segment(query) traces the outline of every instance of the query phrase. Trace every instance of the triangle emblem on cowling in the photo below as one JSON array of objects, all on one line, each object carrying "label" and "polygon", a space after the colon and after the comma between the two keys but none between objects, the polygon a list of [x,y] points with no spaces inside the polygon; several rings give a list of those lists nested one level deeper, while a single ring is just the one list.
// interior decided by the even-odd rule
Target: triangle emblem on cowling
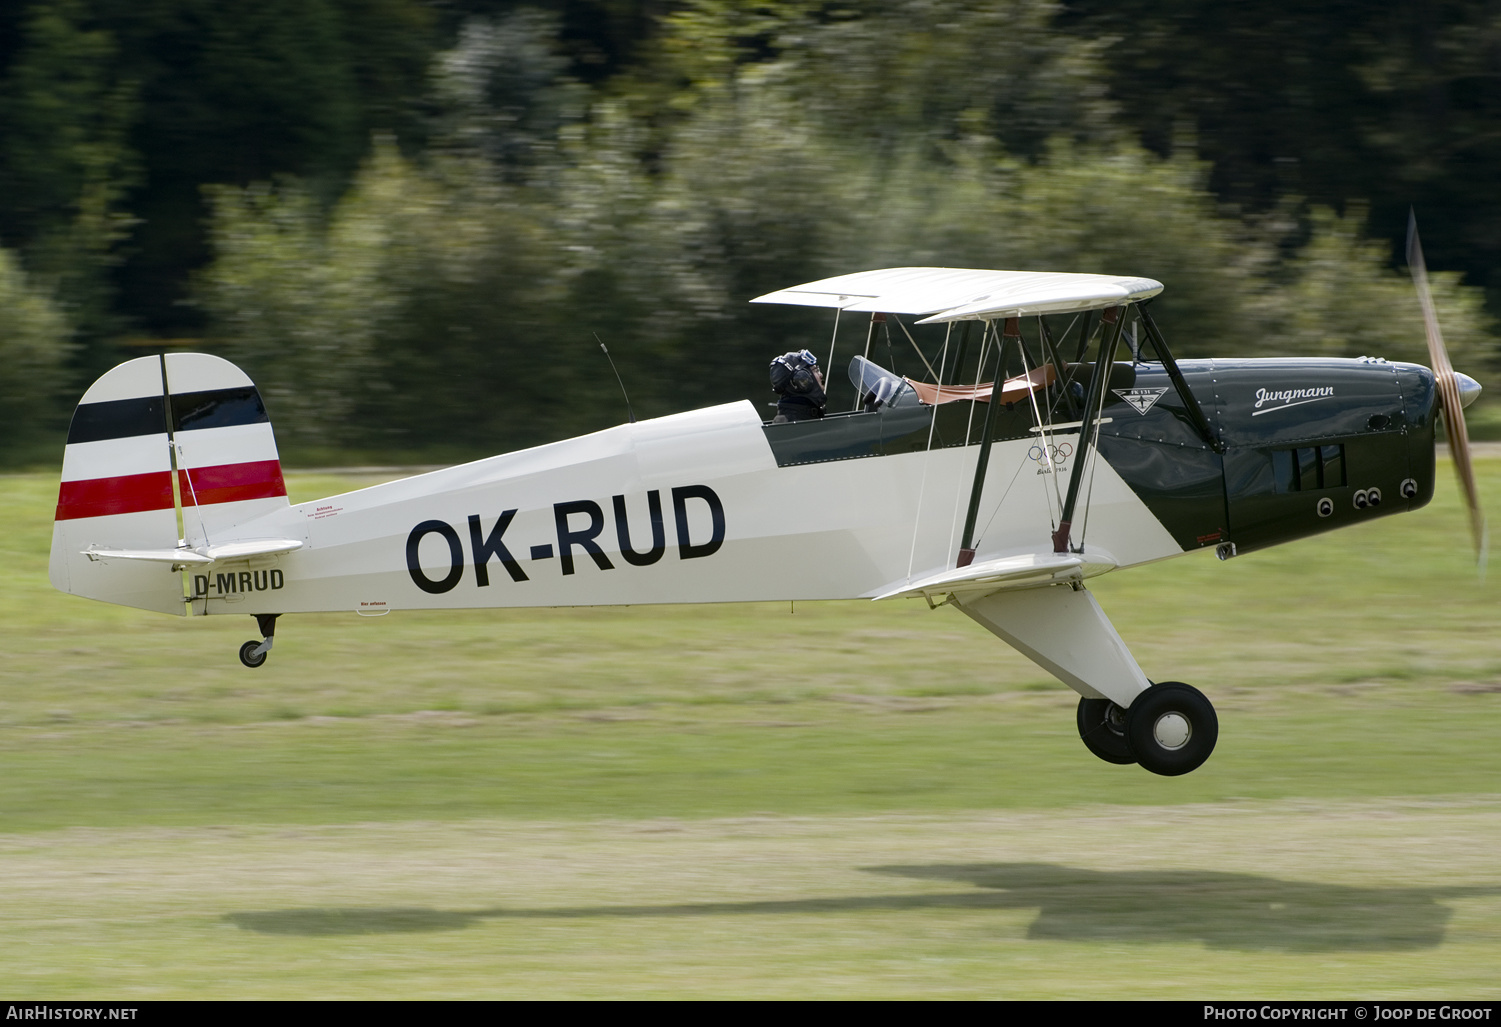
[{"label": "triangle emblem on cowling", "polygon": [[1167,391],[1166,387],[1160,388],[1140,388],[1116,389],[1111,391],[1144,416]]}]

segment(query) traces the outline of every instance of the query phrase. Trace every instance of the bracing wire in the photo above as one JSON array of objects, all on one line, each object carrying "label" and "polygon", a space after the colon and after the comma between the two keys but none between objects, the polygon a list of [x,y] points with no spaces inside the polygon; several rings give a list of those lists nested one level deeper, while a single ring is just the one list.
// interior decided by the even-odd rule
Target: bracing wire
[{"label": "bracing wire", "polygon": [[[975,384],[977,389],[980,385],[989,356],[989,350],[992,333],[993,323],[987,322],[983,331]],[[972,403],[967,423],[965,442],[966,446],[970,444],[975,408]]]},{"label": "bracing wire", "polygon": [[177,440],[171,390],[167,373],[166,354],[160,354],[159,361],[169,452],[169,461],[173,484],[174,503],[177,507],[184,535],[187,534],[186,514],[181,509],[180,481],[186,479],[205,545],[211,544],[203,514],[202,505],[198,502],[191,472],[186,466],[186,459],[180,444]]},{"label": "bracing wire", "polygon": [[[1064,401],[1067,389],[1071,387],[1076,380],[1078,375],[1084,366],[1081,353],[1080,358],[1076,360],[1074,369],[1070,371],[1067,377],[1062,383],[1052,404],[1052,410],[1056,411],[1057,404]],[[1064,333],[1060,336],[1060,340],[1066,339],[1068,333],[1084,314],[1075,316]],[[1091,340],[1099,330],[1100,325],[1097,325],[1090,335]],[[1086,349],[1089,340],[1085,340]]]},{"label": "bracing wire", "polygon": [[211,544],[203,514],[202,507],[197,500],[195,487],[193,481],[192,472],[184,466],[185,462],[180,444],[176,444],[180,470],[181,469],[187,481],[197,515],[200,522],[200,530],[203,534],[205,546]]},{"label": "bracing wire", "polygon": [[1021,472],[1025,467],[1025,461],[1019,461],[1015,471],[994,507],[982,530],[978,533],[973,543],[977,551],[991,525],[1001,509]]},{"label": "bracing wire", "polygon": [[831,338],[828,361],[825,367],[825,391],[827,400],[827,393],[832,386],[834,374],[833,364],[835,348],[842,307],[836,307],[833,330]]},{"label": "bracing wire", "polygon": [[1089,477],[1084,490],[1084,514],[1079,533],[1079,546],[1082,551],[1086,540],[1089,517],[1092,504],[1092,493],[1095,473],[1099,461],[1098,446],[1102,425],[1103,408],[1106,401],[1109,378],[1113,368],[1108,366],[1101,370],[1107,376],[1100,389],[1099,408],[1095,411],[1093,436],[1090,443],[1088,457],[1089,461]]},{"label": "bracing wire", "polygon": [[[891,319],[895,320],[931,375],[935,374],[935,384],[942,385],[941,377],[936,376],[933,368],[918,346],[910,332],[897,316],[890,315]],[[946,346],[948,337],[946,332],[945,341]],[[949,322],[950,327],[953,322]]]},{"label": "bracing wire", "polygon": [[[963,500],[963,475],[956,475],[956,487],[953,510],[951,517],[951,528],[947,552],[952,553],[954,549],[954,536],[958,529],[958,521]],[[979,387],[988,357],[988,347],[994,322],[986,321],[982,337],[976,374],[975,387]],[[964,446],[969,447],[975,408],[978,403],[971,401],[967,419]]]},{"label": "bracing wire", "polygon": [[[1061,517],[1063,501],[1058,489],[1059,472],[1053,460],[1054,444],[1051,430],[1052,412],[1051,407],[1045,425],[1033,390],[1028,392],[1039,430],[1039,440],[1043,448],[1043,454],[1049,468],[1053,495],[1049,497],[1047,483],[1043,484],[1045,501],[1049,509],[1050,528],[1055,528],[1053,503],[1056,499],[1058,512]],[[992,510],[974,544],[977,548],[1004,504],[1021,471],[1025,466],[1025,461],[1018,463],[1017,468]],[[1019,346],[1022,352],[1023,372],[1025,376],[1030,374],[1024,346]],[[991,400],[996,401],[994,394]]]},{"label": "bracing wire", "polygon": [[[868,361],[870,349],[875,335],[876,315],[873,313],[867,328],[867,336],[863,356],[864,361]],[[863,374],[856,388],[856,398],[850,410],[854,411],[859,409],[865,394]]]},{"label": "bracing wire", "polygon": [[[907,573],[907,581],[911,580],[915,558],[915,549],[920,526],[928,467],[932,458],[932,444],[935,431],[939,405],[935,403],[930,412],[930,427],[926,451],[924,459],[916,510],[914,516],[914,524],[909,553],[909,563]],[[937,380],[938,385],[942,383],[941,372],[946,369],[946,362],[952,325],[950,321],[946,328],[940,363],[940,376]]]},{"label": "bracing wire", "polygon": [[1024,379],[1029,383],[1028,394],[1042,446],[1044,460],[1047,466],[1052,495],[1049,495],[1049,482],[1043,482],[1043,491],[1049,514],[1050,529],[1056,529],[1057,523],[1054,519],[1054,499],[1060,516],[1063,504],[1062,498],[1058,491],[1057,481],[1059,474],[1054,461],[1055,447],[1052,434],[1049,430],[1051,419],[1045,424],[1036,396],[1036,388],[1030,383],[1030,370],[1024,344],[1018,346],[1021,353]]},{"label": "bracing wire", "polygon": [[[1047,422],[1046,427],[1039,433],[1049,436],[1050,445],[1054,444],[1051,440],[1057,437],[1054,428],[1054,417],[1056,410],[1056,397],[1053,402],[1048,403]],[[1055,475],[1053,482],[1054,499],[1056,500],[1060,524],[1064,502],[1063,494],[1060,490],[1060,475]],[[1046,350],[1046,345],[1043,340],[1043,320],[1040,315],[1037,319],[1039,334],[1039,342]],[[1055,367],[1054,372],[1055,382],[1059,377],[1059,369]],[[1057,357],[1056,348],[1052,355]],[[1046,383],[1042,386],[1046,391]]]}]

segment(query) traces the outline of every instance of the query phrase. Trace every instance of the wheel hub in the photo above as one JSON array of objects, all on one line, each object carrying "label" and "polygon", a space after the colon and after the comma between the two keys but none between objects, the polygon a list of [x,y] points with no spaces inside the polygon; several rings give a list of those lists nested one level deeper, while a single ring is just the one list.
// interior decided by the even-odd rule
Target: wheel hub
[{"label": "wheel hub", "polygon": [[1187,744],[1192,734],[1190,722],[1183,714],[1175,712],[1162,714],[1155,722],[1153,728],[1154,740],[1163,748],[1170,751],[1178,750]]},{"label": "wheel hub", "polygon": [[1218,734],[1218,721],[1211,704],[1196,688],[1180,682],[1163,682],[1154,684],[1137,696],[1128,710],[1126,740],[1131,753],[1145,770],[1164,776],[1176,776],[1190,772],[1200,766],[1214,749]]}]

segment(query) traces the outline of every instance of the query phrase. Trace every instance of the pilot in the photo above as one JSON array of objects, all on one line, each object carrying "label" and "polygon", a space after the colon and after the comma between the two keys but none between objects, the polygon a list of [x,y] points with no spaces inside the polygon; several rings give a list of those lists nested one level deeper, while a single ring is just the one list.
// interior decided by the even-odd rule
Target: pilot
[{"label": "pilot", "polygon": [[769,367],[772,390],[779,395],[777,414],[772,423],[785,423],[824,417],[826,409],[826,397],[823,377],[815,356],[807,349],[784,354],[774,359]]}]

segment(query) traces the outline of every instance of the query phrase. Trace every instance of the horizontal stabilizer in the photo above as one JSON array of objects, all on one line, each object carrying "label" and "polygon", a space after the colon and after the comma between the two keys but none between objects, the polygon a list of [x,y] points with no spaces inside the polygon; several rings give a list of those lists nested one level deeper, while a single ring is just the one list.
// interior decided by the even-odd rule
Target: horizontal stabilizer
[{"label": "horizontal stabilizer", "polygon": [[299,540],[281,539],[266,539],[225,543],[198,547],[197,551],[215,561],[223,561],[248,558],[253,556],[274,555],[292,552],[302,548],[303,542]]},{"label": "horizontal stabilizer", "polygon": [[1097,549],[1090,549],[1083,553],[1025,553],[1006,556],[939,573],[881,594],[876,599],[931,597],[945,595],[974,598],[998,591],[1027,588],[1086,578],[1113,570],[1118,565],[1113,557]]},{"label": "horizontal stabilizer", "polygon": [[292,552],[303,547],[300,540],[271,539],[236,542],[192,548],[156,549],[115,549],[93,546],[80,552],[91,560],[128,560],[199,566],[219,562]]}]

